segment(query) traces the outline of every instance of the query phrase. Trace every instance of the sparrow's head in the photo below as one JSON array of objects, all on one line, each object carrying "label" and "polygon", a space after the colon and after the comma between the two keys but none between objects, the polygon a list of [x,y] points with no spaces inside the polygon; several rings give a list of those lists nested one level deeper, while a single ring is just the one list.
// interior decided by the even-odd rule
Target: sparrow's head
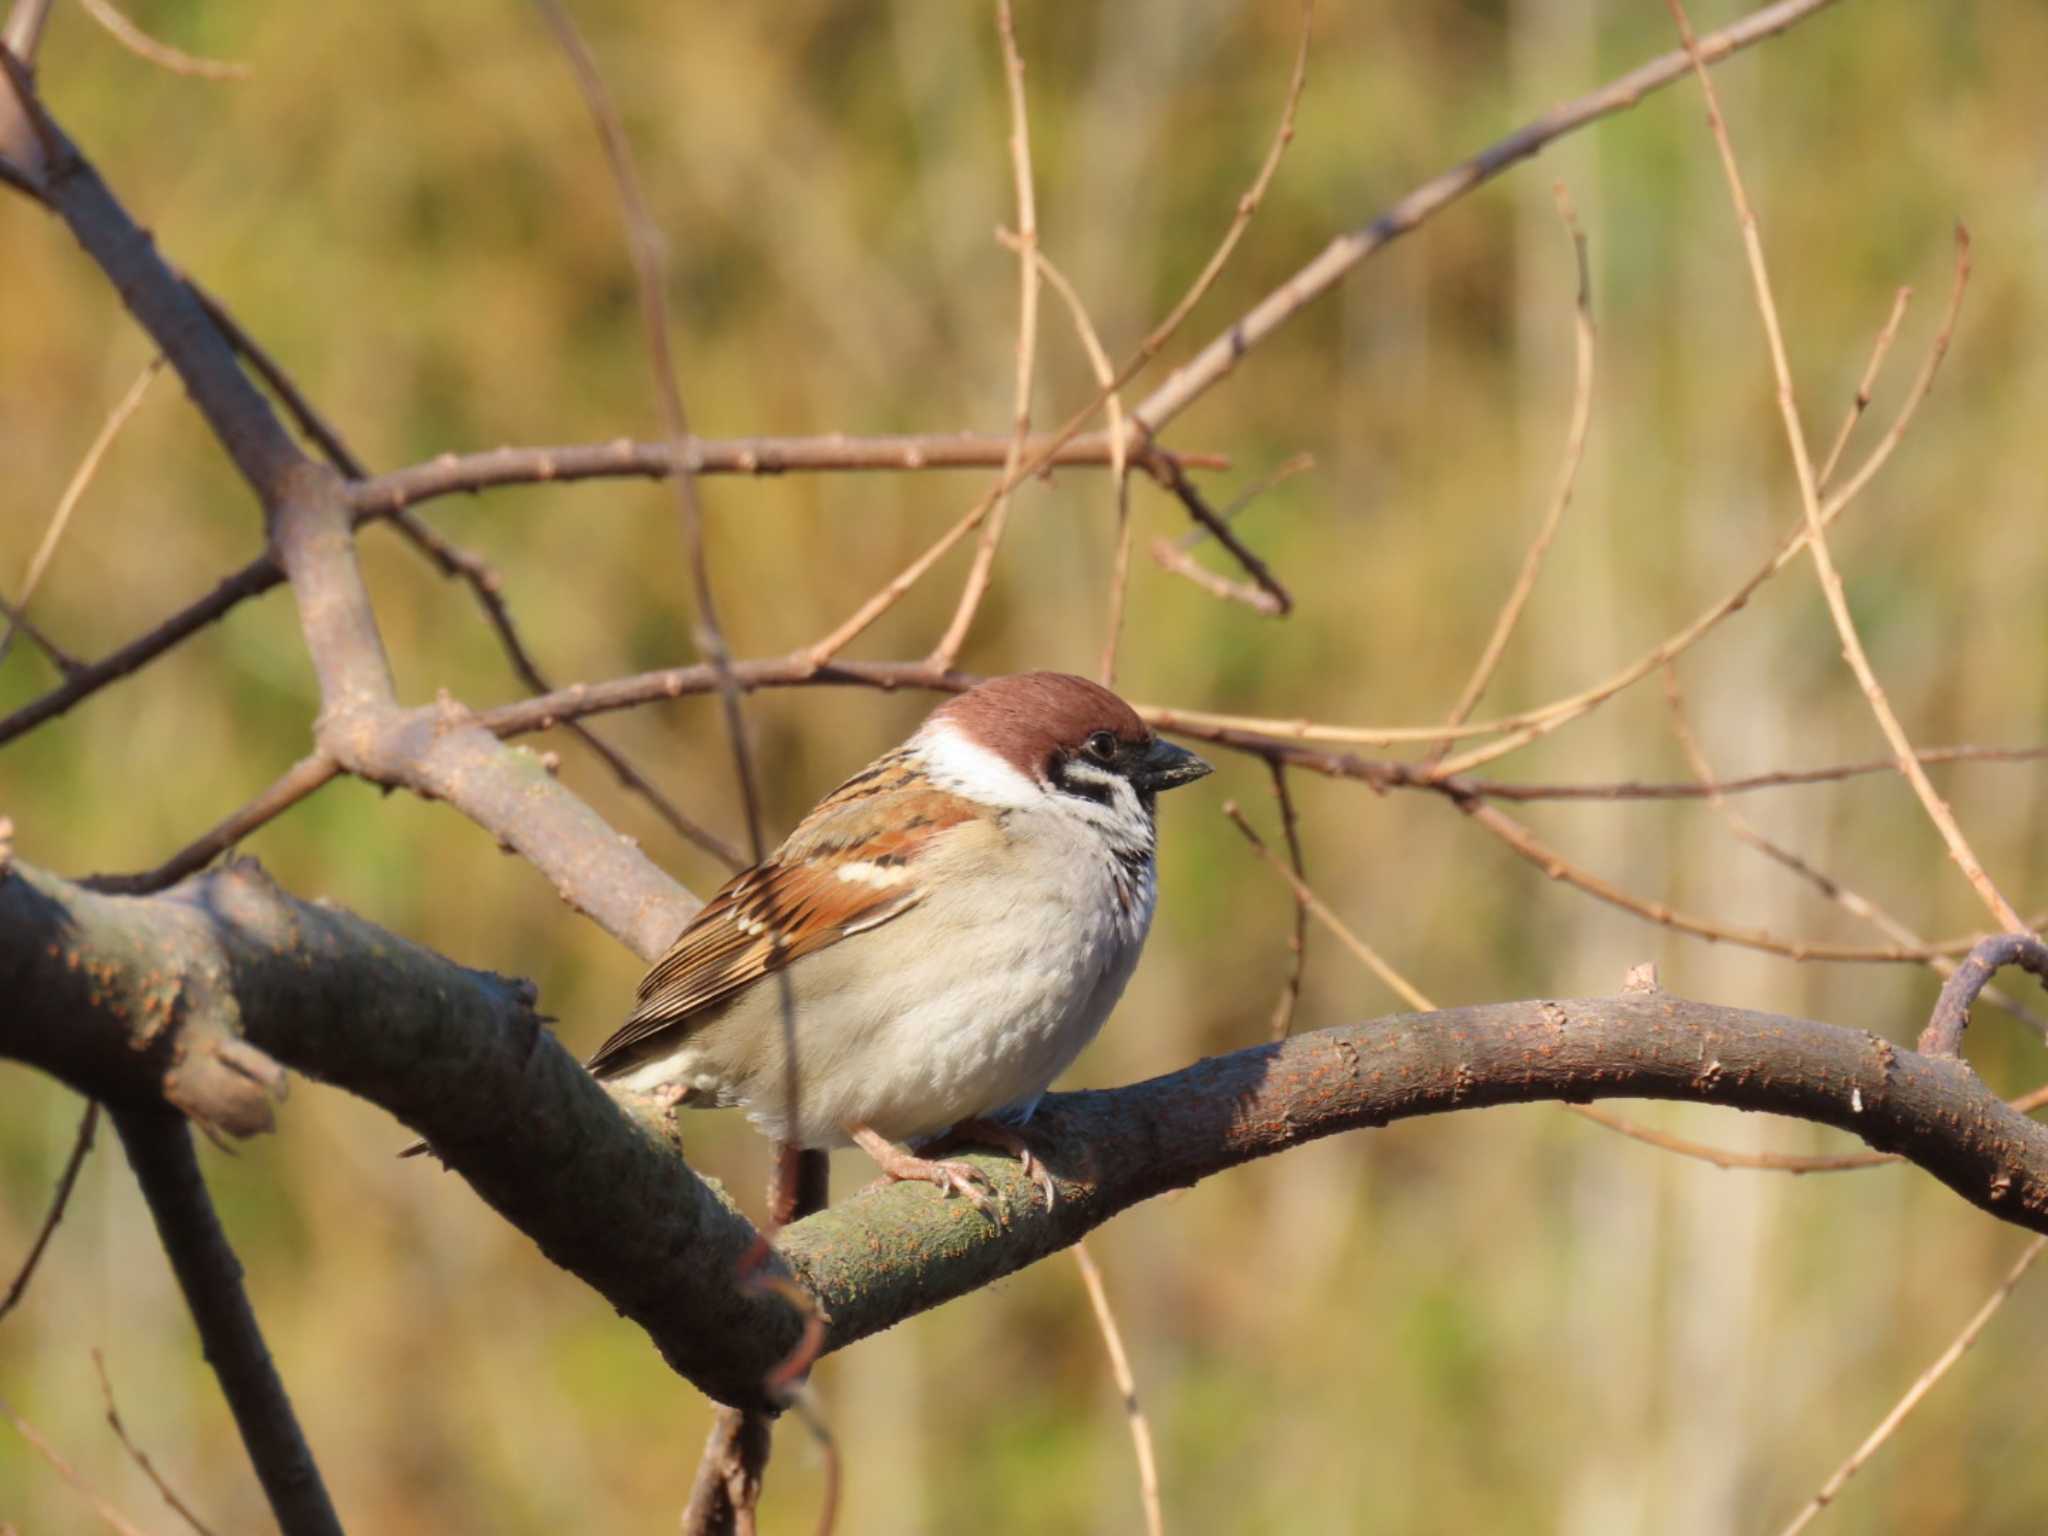
[{"label": "sparrow's head", "polygon": [[[939,707],[919,735],[930,744],[956,742],[992,761],[984,782],[960,786],[994,803],[1005,803],[1018,790],[1064,794],[1104,808],[1133,804],[1149,817],[1157,792],[1197,780],[1212,771],[1209,764],[1193,753],[1155,736],[1130,706],[1110,690],[1081,677],[1041,670],[992,679]],[[970,776],[972,757],[955,749],[944,754]],[[1000,793],[1005,780],[1013,787],[1011,796]]]}]

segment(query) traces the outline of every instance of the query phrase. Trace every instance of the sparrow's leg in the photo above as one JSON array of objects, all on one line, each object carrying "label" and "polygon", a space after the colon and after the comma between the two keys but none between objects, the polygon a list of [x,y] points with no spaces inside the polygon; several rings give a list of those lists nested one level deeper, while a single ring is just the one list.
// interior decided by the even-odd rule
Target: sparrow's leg
[{"label": "sparrow's leg", "polygon": [[1048,1212],[1054,1207],[1058,1195],[1055,1182],[1042,1160],[1038,1158],[1027,1139],[1012,1126],[990,1119],[976,1118],[959,1123],[944,1138],[945,1144],[964,1143],[996,1147],[1011,1153],[1018,1159],[1024,1174],[1035,1182],[1043,1193]]},{"label": "sparrow's leg", "polygon": [[988,1181],[981,1172],[965,1162],[932,1160],[920,1157],[865,1125],[852,1124],[844,1127],[852,1140],[868,1154],[891,1180],[928,1182],[938,1186],[947,1196],[959,1192],[981,1211],[989,1210],[987,1197],[978,1186],[986,1186]]}]

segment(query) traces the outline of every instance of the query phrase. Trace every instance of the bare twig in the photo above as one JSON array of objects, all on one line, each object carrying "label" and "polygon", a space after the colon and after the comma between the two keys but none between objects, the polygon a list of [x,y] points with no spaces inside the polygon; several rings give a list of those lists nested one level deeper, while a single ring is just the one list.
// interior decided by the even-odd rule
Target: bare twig
[{"label": "bare twig", "polygon": [[[1294,133],[1296,114],[1305,86],[1313,22],[1313,0],[1303,0],[1301,32],[1279,128],[1248,191],[1239,200],[1232,219],[1212,256],[1178,303],[1144,339],[1120,376],[1126,380],[1163,348],[1214,285],[1264,199]],[[1183,366],[1135,412],[1137,426],[1148,438],[1157,435],[1195,396],[1189,395],[1180,405],[1167,410],[1165,401],[1178,398],[1191,370]],[[1232,347],[1242,349],[1252,344],[1239,323],[1224,338]],[[1203,357],[1217,347],[1213,342]]]},{"label": "bare twig", "polygon": [[[469,587],[519,679],[535,694],[551,693],[555,685],[543,672],[527,645],[504,597],[502,577],[488,561],[450,542],[410,510],[402,509],[389,514],[393,525],[444,573]],[[681,810],[647,775],[643,773],[618,749],[581,722],[564,721],[563,726],[608,767],[622,787],[640,796],[675,832],[734,871],[749,862],[737,848]]]},{"label": "bare twig", "polygon": [[[1272,595],[1252,584],[1235,582],[1203,567],[1192,558],[1192,553],[1212,536],[1207,525],[1200,522],[1177,540],[1158,537],[1149,548],[1153,559],[1164,569],[1190,581],[1219,598],[1244,604],[1269,615],[1276,610]],[[1313,455],[1302,453],[1292,456],[1215,513],[1216,520],[1226,525],[1267,491],[1314,467]]]},{"label": "bare twig", "polygon": [[680,1524],[681,1536],[751,1536],[755,1529],[754,1514],[771,1445],[771,1421],[763,1414],[727,1407],[716,1414]]},{"label": "bare twig", "polygon": [[47,203],[45,136],[37,125],[32,90],[26,83],[31,78],[51,0],[14,0],[0,37],[0,53],[7,54],[3,67],[11,90],[0,91],[0,180],[37,203]]},{"label": "bare twig", "polygon": [[[1535,585],[1545,557],[1571,501],[1589,433],[1592,413],[1596,333],[1591,310],[1591,282],[1586,241],[1562,181],[1552,187],[1559,211],[1573,246],[1577,277],[1574,311],[1574,387],[1562,461],[1547,509],[1477,664],[1446,721],[1452,727],[1464,724],[1489,685]],[[1447,738],[1430,753],[1431,760],[1439,759],[1451,745]]]},{"label": "bare twig", "polygon": [[[840,625],[804,653],[812,666],[821,668],[877,620],[964,536],[978,527],[994,505],[995,499],[1044,468],[1058,448],[1072,439],[1095,412],[1157,354],[1212,284],[1262,200],[1287,144],[1292,140],[1295,115],[1306,76],[1310,12],[1305,9],[1302,38],[1275,139],[1249,191],[1243,196],[1216,252],[1181,300],[1145,339],[1108,385],[1050,436],[1045,447],[1029,454],[1013,473],[1008,471],[981,501]],[[1152,452],[1148,425],[1134,416],[1130,428],[1140,438],[1130,457],[1156,475],[1173,468],[1172,460]]]},{"label": "bare twig", "polygon": [[[1205,500],[1180,469],[1168,460],[1162,482],[1178,499],[1204,532],[1221,542],[1251,578],[1257,591],[1243,599],[1260,611],[1276,617],[1286,615],[1293,607],[1292,596],[1273,574],[1265,562],[1240,539],[1225,518],[1209,507]],[[1211,582],[1195,576],[1197,583],[1217,590]],[[1217,595],[1232,596],[1232,591],[1223,589]]]},{"label": "bare twig", "polygon": [[[1113,684],[1128,581],[1131,538],[1128,465],[1125,454],[1127,444],[1121,395],[1114,387],[1114,368],[1076,287],[1042,250],[1034,248],[1034,258],[1041,276],[1063,301],[1099,386],[1107,389],[1108,437],[1113,449],[1110,467],[1118,541],[1112,563],[1105,642],[1099,672],[1105,687]],[[1008,231],[1000,231],[999,235],[1012,249],[1023,249],[1020,240]]]},{"label": "bare twig", "polygon": [[[446,454],[429,462],[365,480],[349,491],[358,512],[380,513],[441,497],[509,486],[566,483],[597,478],[667,478],[679,465],[670,443],[619,441],[532,448],[504,448],[466,455]],[[907,472],[1002,467],[1007,461],[1014,436],[964,433],[861,437],[833,434],[806,437],[690,438],[682,462],[696,475],[776,476],[790,473]],[[1141,461],[1149,450],[1123,443],[1105,431],[1076,435],[1056,444],[1054,434],[1033,434],[1023,451],[1046,469],[1113,464],[1121,451]],[[1187,467],[1228,469],[1229,456],[1211,453],[1177,454]]]},{"label": "bare twig", "polygon": [[1283,764],[1268,759],[1273,791],[1279,808],[1290,861],[1297,884],[1295,890],[1295,921],[1289,941],[1292,964],[1276,1004],[1270,1032],[1274,1039],[1283,1039],[1290,1033],[1302,986],[1306,951],[1307,923],[1311,912],[1301,893],[1306,887],[1305,863],[1296,810]]},{"label": "bare twig", "polygon": [[1981,941],[1947,979],[1918,1045],[1923,1054],[1952,1057],[1958,1055],[1971,1006],[1999,968],[2017,964],[2048,984],[2048,947],[2029,933],[2017,932],[1990,936]]},{"label": "bare twig", "polygon": [[1877,336],[1870,359],[1835,439],[1818,472],[1817,483],[1823,489],[1829,484],[1851,437],[1869,405],[1877,377],[1892,346],[1913,293],[1911,286],[1901,286],[1896,292],[1893,307],[1887,320]]},{"label": "bare twig", "polygon": [[690,567],[696,606],[695,643],[720,678],[719,692],[744,807],[753,863],[765,857],[758,792],[737,688],[731,677],[731,659],[720,625],[704,547],[701,510],[687,456],[689,431],[671,350],[662,237],[647,207],[624,127],[586,44],[559,0],[535,0],[564,53],[601,140],[620,201],[635,267],[650,364],[669,447],[679,472],[668,477]]},{"label": "bare twig", "polygon": [[[1707,801],[1740,840],[1812,886],[1820,894],[1901,944],[1925,947],[1923,937],[1874,902],[1760,832],[1714,785],[1712,769],[1689,723],[1675,667],[1667,664],[1662,673],[1673,733],[1694,772],[1713,790]],[[1994,1000],[2047,1035],[2048,1024],[2009,995],[1993,988]],[[1954,975],[1957,963],[1945,955],[1931,955],[1926,964],[1944,978]]]},{"label": "bare twig", "polygon": [[341,1536],[341,1527],[243,1288],[241,1267],[221,1229],[195,1159],[189,1132],[181,1116],[158,1109],[115,1109],[113,1118],[200,1336],[204,1350],[232,1410],[245,1447],[284,1536]]},{"label": "bare twig", "polygon": [[85,1159],[92,1147],[99,1117],[99,1104],[90,1100],[81,1116],[73,1147],[58,1178],[49,1207],[37,1235],[0,1304],[0,1318],[4,1318],[20,1301],[66,1209]]},{"label": "bare twig", "polygon": [[[1316,463],[1312,454],[1301,452],[1291,456],[1237,495],[1215,514],[1222,522],[1229,523],[1258,499],[1287,481],[1314,468]],[[1177,554],[1188,554],[1201,547],[1211,536],[1206,526],[1197,525],[1170,543],[1170,548]],[[1183,455],[1177,455],[1184,468],[1195,462]]]},{"label": "bare twig", "polygon": [[1009,512],[1011,486],[1016,485],[1025,442],[1030,435],[1031,397],[1037,355],[1039,295],[1038,236],[1025,83],[1025,67],[1016,40],[1014,18],[1009,0],[997,0],[996,12],[1010,117],[1009,147],[1018,218],[1015,240],[1019,278],[1019,313],[1013,385],[1013,435],[994,500],[952,620],[929,659],[940,669],[951,668],[987,590]]},{"label": "bare twig", "polygon": [[1826,1156],[1738,1151],[1710,1145],[1662,1132],[1593,1105],[1569,1105],[1580,1116],[1639,1142],[1727,1170],[1750,1170],[1791,1173],[1797,1175],[1860,1170],[1903,1161],[1896,1153],[1866,1152]]},{"label": "bare twig", "polygon": [[[1683,50],[1660,56],[1591,93],[1554,108],[1455,167],[1424,183],[1363,228],[1337,236],[1323,251],[1219,335],[1192,360],[1176,369],[1134,413],[1145,428],[1156,434],[1238,366],[1242,359],[1306,306],[1335,286],[1352,268],[1478,186],[1560,138],[1596,120],[1632,107],[1686,73],[1690,63]],[[1835,0],[1780,0],[1701,40],[1701,52],[1711,63],[1776,35],[1832,4]]]},{"label": "bare twig", "polygon": [[1925,1396],[1970,1348],[2048,1244],[2048,1237],[2036,1237],[2028,1244],[2010,1272],[1939,1357],[1922,1374],[1852,1455],[1833,1473],[1811,1500],[1785,1528],[1781,1536],[1797,1536],[1841,1491],[1851,1477],[1875,1454]]},{"label": "bare twig", "polygon": [[[1806,518],[1807,544],[1846,658],[1903,772],[1954,860],[2000,926],[2009,931],[2023,931],[2023,921],[1985,871],[1951,811],[1915,757],[1909,739],[1871,665],[1850,610],[1842,582],[1827,543],[1819,482],[1810,458],[1755,215],[1750,207],[1719,103],[1682,0],[1666,0],[1706,99],[1709,120],[1741,231],[1757,307],[1765,333],[1782,418]],[[1959,260],[1966,260],[1968,233],[1957,225]]]},{"label": "bare twig", "polygon": [[1259,837],[1234,801],[1226,801],[1222,809],[1262,857],[1287,881],[1300,905],[1315,915],[1348,950],[1408,1006],[1420,1012],[1434,1011],[1436,1005],[1354,932],[1323,902],[1298,874],[1272,852]]},{"label": "bare twig", "polygon": [[101,1495],[84,1477],[63,1458],[37,1429],[15,1411],[4,1399],[0,1399],[0,1415],[8,1419],[16,1430],[59,1476],[89,1501],[104,1524],[122,1536],[143,1536],[142,1532]]},{"label": "bare twig", "polygon": [[1456,803],[1475,821],[1553,879],[1563,881],[1592,896],[1650,922],[1711,941],[1726,942],[1802,961],[1924,964],[1949,950],[1946,945],[1855,946],[1786,938],[1762,929],[1715,922],[1654,901],[1642,900],[1564,858],[1522,824],[1490,804],[1462,797]]},{"label": "bare twig", "polygon": [[[1782,1154],[1736,1152],[1669,1135],[1588,1104],[1566,1103],[1561,1107],[1589,1121],[1649,1145],[1725,1169],[1746,1168],[1802,1173],[1842,1171],[1871,1167],[1898,1160],[1895,1154],[1870,1153],[1823,1157]],[[1313,913],[1350,952],[1411,1007],[1424,1012],[1434,1011],[1436,1005],[1339,919],[1295,871],[1289,869],[1262,842],[1233,802],[1223,809],[1269,865],[1286,879],[1304,909]]]},{"label": "bare twig", "polygon": [[258,558],[225,578],[203,597],[189,604],[116,651],[67,675],[63,683],[0,718],[1,745],[64,713],[113,682],[131,674],[218,619],[245,600],[282,585],[283,571],[266,556]]},{"label": "bare twig", "polygon": [[0,44],[25,65],[33,67],[52,0],[16,0],[0,33]]},{"label": "bare twig", "polygon": [[1148,1536],[1164,1536],[1165,1528],[1161,1503],[1159,1478],[1150,1426],[1140,1400],[1121,1335],[1100,1271],[1084,1240],[1076,1240],[1073,1250],[1124,1408],[1133,1445]]},{"label": "bare twig", "polygon": [[151,37],[114,6],[111,0],[79,0],[87,13],[120,44],[139,57],[173,73],[211,80],[242,80],[250,77],[251,72],[247,65],[229,61],[211,60],[191,55]]},{"label": "bare twig", "polygon": [[264,791],[154,869],[139,873],[95,876],[81,883],[108,894],[143,894],[163,890],[203,868],[262,827],[342,774],[340,766],[327,754],[316,751],[296,763]]},{"label": "bare twig", "polygon": [[[1527,711],[1461,726],[1371,727],[1334,726],[1310,720],[1226,715],[1203,712],[1174,712],[1177,724],[1257,733],[1295,740],[1381,746],[1493,735],[1500,737],[1437,764],[1439,776],[1456,776],[1502,757],[1576,719],[1683,653],[1723,620],[1747,604],[1758,588],[1806,549],[1810,533],[1802,520],[1764,564],[1696,619],[1611,676],[1578,693]],[[1921,368],[1888,429],[1857,469],[1822,501],[1822,522],[1829,525],[1850,505],[1890,458],[1928,393],[1946,355],[1970,276],[1966,247],[1959,245],[1949,307]]]},{"label": "bare twig", "polygon": [[[36,548],[11,609],[6,633],[0,636],[0,660],[4,660],[22,623],[19,610],[26,610],[45,573],[75,509],[109,448],[141,403],[149,385],[165,363],[161,354],[153,356],[108,416],[61,495],[43,537]],[[77,670],[77,664],[61,657],[59,667],[69,675]]]},{"label": "bare twig", "polygon": [[[503,579],[487,560],[449,541],[402,503],[385,509],[381,515],[445,576],[466,584],[498,638],[516,675],[536,694],[554,689],[523,639],[503,594]],[[193,291],[210,317],[291,414],[301,430],[354,486],[365,483],[368,469],[286,371],[217,300],[194,284]],[[678,834],[734,869],[745,862],[727,842],[683,813],[670,799],[620,751],[581,723],[565,722],[565,727],[608,766],[623,787],[641,796]]]},{"label": "bare twig", "polygon": [[92,1358],[101,1389],[108,1424],[132,1459],[149,1479],[172,1509],[200,1536],[213,1536],[211,1530],[180,1497],[156,1469],[150,1459],[130,1437],[119,1415],[109,1375],[101,1351],[93,1349]]},{"label": "bare twig", "polygon": [[8,626],[7,639],[10,643],[15,632],[27,636],[31,643],[66,679],[75,678],[86,670],[86,664],[59,645],[37,626],[17,604],[0,597],[0,618],[4,618]]}]

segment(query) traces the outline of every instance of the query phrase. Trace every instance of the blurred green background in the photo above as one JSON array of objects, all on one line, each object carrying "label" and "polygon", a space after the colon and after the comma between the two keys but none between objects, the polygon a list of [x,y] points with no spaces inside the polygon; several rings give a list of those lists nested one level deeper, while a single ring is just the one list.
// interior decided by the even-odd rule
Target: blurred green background
[{"label": "blurred green background", "polygon": [[[1176,1532],[1775,1531],[1974,1311],[2025,1241],[1909,1169],[1812,1179],[1715,1172],[1539,1107],[1464,1115],[1325,1142],[1130,1213],[1092,1240],[1123,1318]],[[1536,705],[1606,676],[1734,585],[1799,515],[1738,243],[1696,89],[1685,84],[1519,168],[1368,263],[1173,427],[1171,445],[1230,454],[1218,500],[1304,449],[1318,462],[1240,520],[1301,601],[1281,623],[1217,603],[1138,557],[1121,681],[1137,700],[1381,724],[1441,719],[1475,659],[1549,491],[1570,399],[1572,262],[1549,188],[1564,179],[1589,233],[1601,336],[1597,420],[1577,500],[1487,709]],[[629,261],[599,150],[561,59],[529,7],[137,3],[131,13],[161,38],[253,66],[246,84],[209,85],[152,69],[59,6],[40,65],[46,99],[169,256],[217,292],[379,469],[455,450],[655,433]],[[1940,6],[1850,2],[1720,70],[1816,441],[1833,430],[1899,283],[1919,290],[1872,416],[1886,420],[1938,325],[1958,217],[1975,233],[1977,274],[1946,371],[1901,453],[1835,540],[1868,649],[1918,741],[2038,741],[2048,696],[2040,422],[2048,408],[2041,95],[2048,11],[2028,0]],[[670,251],[682,387],[700,433],[1003,430],[1010,416],[1015,268],[991,232],[1013,219],[1000,62],[988,7],[788,0],[772,6],[576,4],[623,111]],[[694,1467],[710,1408],[603,1304],[431,1168],[393,1159],[404,1131],[370,1106],[302,1084],[274,1137],[203,1159],[274,1347],[350,1528],[388,1533],[667,1529]],[[1023,9],[1042,239],[1124,353],[1205,261],[1268,143],[1293,54],[1292,6],[1131,0]],[[1062,1257],[829,1361],[819,1385],[847,1464],[842,1532],[1127,1532],[1140,1518],[1124,1418],[1072,1262]],[[1647,958],[1673,991],[1914,1037],[1937,986],[1922,969],[1807,965],[1683,939],[1547,881],[1435,799],[1298,778],[1312,877],[1329,901],[1441,1003],[1608,991]],[[1329,239],[1523,120],[1672,45],[1655,0],[1322,5],[1298,136],[1248,240],[1167,361],[1206,341]],[[152,866],[303,752],[316,697],[287,595],[277,592],[0,755],[0,797],[23,857],[68,874]],[[132,1432],[217,1530],[263,1530],[268,1519],[119,1153],[106,1138],[26,1304],[0,1327],[0,1390],[132,1517],[175,1526],[105,1428],[88,1352],[103,1349]],[[275,875],[472,964],[533,975],[571,1048],[590,1048],[621,1016],[640,965],[446,808],[339,784],[250,841]],[[1261,765],[1225,756],[1215,782],[1166,807],[1163,906],[1149,954],[1118,1016],[1068,1081],[1107,1086],[1262,1038],[1287,964],[1288,897],[1217,811],[1230,795],[1276,826]],[[560,680],[600,679],[690,657],[686,571],[664,491],[604,482],[436,503],[435,525],[496,561],[538,655]],[[83,503],[32,613],[74,652],[97,656],[198,594],[260,547],[257,512],[172,382],[160,379]],[[17,584],[66,478],[149,350],[105,283],[52,219],[0,198],[0,588]],[[981,491],[977,473],[708,482],[710,554],[736,652],[779,654],[840,620]],[[1824,1518],[1835,1533],[2040,1531],[2048,1522],[2039,1363],[2048,1328],[2042,1275]],[[1815,765],[1882,751],[1803,562],[1682,663],[1693,715],[1720,773]],[[1546,838],[1636,894],[1785,934],[1876,941],[1694,806],[1588,805],[1531,810]],[[1025,493],[964,666],[1092,668],[1100,643],[1114,512],[1103,475],[1071,470]],[[1929,936],[1984,921],[1905,788],[1886,776],[1745,801],[1756,821]],[[518,688],[468,598],[379,530],[363,551],[405,697],[501,701]],[[930,700],[829,689],[750,700],[773,829],[915,724]],[[27,1247],[72,1134],[77,1100],[34,1073],[0,1068],[0,1270]],[[1684,776],[1653,680],[1499,769],[1543,780]],[[698,699],[600,722],[692,812],[743,840],[715,706]],[[2042,903],[2040,771],[1988,764],[1940,773],[1977,848],[2023,910]],[[87,1508],[10,1434],[0,1433],[0,1518],[33,1532],[87,1528]],[[565,777],[699,893],[720,875],[564,741]],[[1837,1151],[1845,1139],[1803,1125],[1687,1108],[1631,1105],[1646,1121],[1731,1147]],[[1315,932],[1298,1027],[1387,1012],[1395,1001]],[[689,1120],[691,1157],[758,1209],[767,1148],[731,1115]],[[952,609],[957,555],[855,648],[869,658],[922,655]],[[820,1460],[795,1429],[780,1435],[765,1508],[769,1530],[809,1529]],[[2002,1092],[2048,1078],[2040,1040],[1986,1007],[1971,1052]],[[1057,422],[1089,393],[1084,358],[1048,294],[1037,415]],[[48,688],[50,667],[20,645],[0,672],[0,709]],[[1141,481],[1138,548],[1185,519]]]}]

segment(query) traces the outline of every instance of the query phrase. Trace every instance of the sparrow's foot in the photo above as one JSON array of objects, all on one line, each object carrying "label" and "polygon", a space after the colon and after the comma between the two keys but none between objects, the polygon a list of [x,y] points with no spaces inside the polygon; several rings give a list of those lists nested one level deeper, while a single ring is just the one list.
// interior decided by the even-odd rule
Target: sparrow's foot
[{"label": "sparrow's foot", "polygon": [[957,1124],[945,1137],[947,1143],[965,1142],[971,1144],[993,1146],[1009,1152],[1017,1158],[1026,1177],[1032,1179],[1044,1195],[1046,1210],[1052,1210],[1057,1201],[1057,1187],[1051,1174],[1025,1137],[1013,1127],[998,1121],[976,1118]]},{"label": "sparrow's foot", "polygon": [[984,1213],[990,1210],[986,1189],[988,1181],[979,1170],[964,1162],[926,1159],[915,1154],[864,1125],[851,1125],[845,1128],[853,1141],[871,1157],[890,1180],[928,1182],[938,1186],[945,1195],[961,1194]]}]

